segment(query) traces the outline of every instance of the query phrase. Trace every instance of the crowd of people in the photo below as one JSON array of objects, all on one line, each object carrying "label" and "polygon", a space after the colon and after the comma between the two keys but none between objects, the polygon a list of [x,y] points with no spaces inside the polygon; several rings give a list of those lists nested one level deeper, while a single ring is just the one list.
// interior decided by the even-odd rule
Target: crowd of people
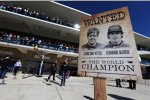
[{"label": "crowd of people", "polygon": [[[65,86],[66,80],[68,78],[68,74],[69,70],[68,70],[70,65],[69,64],[69,60],[67,57],[60,65],[59,72],[59,76],[62,76],[60,77],[59,77],[61,81],[60,86]],[[5,76],[7,72],[8,68],[9,69],[11,62],[10,64],[11,60],[10,57],[6,57],[2,59],[0,59],[0,76],[1,82],[0,84],[4,84],[5,82]],[[55,61],[50,64],[50,68],[48,78],[47,76],[46,83],[47,85],[51,85],[51,76],[53,76],[53,81],[55,81],[56,72],[58,69],[58,63],[56,59]],[[22,63],[20,59],[18,59],[13,66],[12,73],[13,71],[14,79],[16,79],[16,76],[19,70],[22,66]],[[129,87],[127,88],[135,90],[136,88],[136,80],[132,80],[133,79],[129,80],[127,80],[129,83]],[[116,80],[116,87],[122,87],[121,81],[122,82],[126,80],[122,80],[118,78]]]},{"label": "crowd of people", "polygon": [[[0,79],[2,80],[1,83],[4,84],[5,82],[5,76],[8,70],[9,68],[10,70],[11,65],[11,61],[10,57],[7,56],[7,57],[0,59]],[[12,71],[12,72],[14,76],[14,79],[16,79],[16,76],[19,70],[22,66],[22,64],[19,58],[18,61],[17,60],[13,66]]]},{"label": "crowd of people", "polygon": [[0,9],[10,11],[16,13],[17,13],[28,16],[40,19],[51,22],[67,26],[72,27],[74,27],[74,25],[71,21],[71,20],[66,21],[68,20],[62,20],[61,18],[57,17],[52,17],[48,16],[45,12],[41,13],[40,13],[37,11],[33,10],[29,8],[23,8],[16,5],[16,6],[12,3],[8,4],[2,3],[0,3]]},{"label": "crowd of people", "polygon": [[78,44],[68,42],[54,39],[47,38],[39,36],[36,36],[32,34],[25,34],[25,35],[18,32],[7,31],[5,30],[0,30],[0,40],[1,42],[5,42],[17,44],[31,46],[35,47],[36,46],[40,47],[38,48],[43,48],[47,49],[56,50],[68,52],[78,53]]},{"label": "crowd of people", "polygon": [[[61,65],[60,64],[59,75],[62,77],[59,77],[61,81],[60,86],[65,86],[66,78],[67,80],[68,76],[69,70],[68,71],[69,67],[69,60],[67,57]],[[57,75],[55,75],[58,65],[58,64],[56,59],[55,62],[54,61],[51,65],[51,70],[50,70],[48,78],[46,79],[47,83],[47,85],[50,85],[51,83],[51,76],[53,76],[53,81],[55,81],[55,76]]]},{"label": "crowd of people", "polygon": [[[11,64],[10,66],[11,62],[11,58],[10,57],[7,57],[0,59],[0,77],[1,81],[0,84],[4,84],[5,82],[6,72],[7,74],[9,67],[10,69]],[[69,67],[69,60],[67,57],[61,65],[60,63],[59,74],[61,77],[61,78],[59,77],[61,81],[60,86],[65,86],[66,78],[68,78],[68,74],[66,74],[70,71],[68,71]],[[46,79],[47,83],[47,85],[51,84],[51,77],[53,74],[53,81],[55,81],[55,78],[56,74],[55,76],[57,69],[58,71],[58,63],[56,59],[55,61],[50,64],[50,68],[48,78]],[[14,78],[12,79],[17,79],[16,77],[18,72],[21,68],[22,67],[22,63],[20,59],[18,59],[13,65],[12,74],[13,72]],[[24,75],[23,76],[24,78]]]}]

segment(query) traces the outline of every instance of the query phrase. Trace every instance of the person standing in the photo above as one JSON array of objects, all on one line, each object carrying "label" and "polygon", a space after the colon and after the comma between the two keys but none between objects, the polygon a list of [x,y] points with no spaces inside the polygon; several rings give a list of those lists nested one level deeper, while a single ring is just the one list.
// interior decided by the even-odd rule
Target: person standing
[{"label": "person standing", "polygon": [[129,84],[129,87],[128,88],[135,90],[136,90],[136,80],[128,80]]},{"label": "person standing", "polygon": [[2,79],[2,82],[0,83],[4,84],[5,80],[4,79],[8,68],[10,64],[10,59],[11,58],[7,57],[3,59],[2,59],[1,63],[0,74],[0,79]]},{"label": "person standing", "polygon": [[51,69],[49,75],[47,79],[48,83],[50,83],[50,79],[52,74],[53,76],[53,81],[55,81],[55,75],[57,68],[57,60],[54,60],[56,61],[51,64]]},{"label": "person standing", "polygon": [[60,86],[63,86],[61,85],[65,86],[66,78],[66,74],[68,70],[69,64],[69,59],[67,57],[64,62],[62,64],[60,69],[61,71],[62,79],[61,77],[61,82]]},{"label": "person standing", "polygon": [[16,79],[16,75],[19,70],[20,67],[22,67],[22,62],[21,64],[20,58],[14,65],[14,79]]},{"label": "person standing", "polygon": [[116,81],[116,87],[122,87],[121,84],[121,80],[117,78]]}]

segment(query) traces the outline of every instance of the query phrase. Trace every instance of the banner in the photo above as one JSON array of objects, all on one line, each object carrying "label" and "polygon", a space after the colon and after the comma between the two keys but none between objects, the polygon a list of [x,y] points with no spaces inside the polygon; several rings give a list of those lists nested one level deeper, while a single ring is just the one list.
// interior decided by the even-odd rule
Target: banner
[{"label": "banner", "polygon": [[81,26],[80,35],[79,55],[78,64],[78,72],[81,73],[85,72],[87,76],[98,77],[122,78],[125,79],[132,79],[134,80],[141,79],[141,72],[139,60],[139,54],[138,56],[136,45],[132,28],[129,14],[127,6],[122,8],[118,9],[98,14],[85,18],[82,19],[80,26]]}]

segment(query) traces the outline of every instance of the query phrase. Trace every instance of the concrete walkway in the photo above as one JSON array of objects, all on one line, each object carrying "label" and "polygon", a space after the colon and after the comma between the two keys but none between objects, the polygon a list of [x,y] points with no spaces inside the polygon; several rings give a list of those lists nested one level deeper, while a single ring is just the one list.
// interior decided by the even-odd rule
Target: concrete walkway
[{"label": "concrete walkway", "polygon": [[[7,84],[2,85],[1,83],[0,88],[0,100],[94,100],[94,94],[93,83],[93,79],[88,77],[70,77],[70,78],[66,80],[66,86],[59,86],[60,82],[60,79],[56,78],[56,81],[51,83],[53,84],[51,85],[47,85],[43,82],[45,82],[43,78],[46,78],[47,76],[40,77],[30,76],[26,75],[25,78],[22,79],[22,74],[17,75],[17,79],[13,79],[13,75],[11,74],[7,74],[6,83]],[[135,90],[128,89],[125,87],[128,87],[128,83],[122,83],[122,88],[115,87],[115,81],[107,81],[107,94],[108,100],[149,100],[150,96],[150,83],[148,80],[146,84],[145,85],[145,81],[141,81],[137,83],[137,89]]]}]

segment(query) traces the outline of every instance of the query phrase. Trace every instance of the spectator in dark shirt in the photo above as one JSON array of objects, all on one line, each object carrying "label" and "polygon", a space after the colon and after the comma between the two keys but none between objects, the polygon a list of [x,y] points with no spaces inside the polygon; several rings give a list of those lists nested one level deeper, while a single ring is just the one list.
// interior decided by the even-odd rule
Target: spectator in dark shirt
[{"label": "spectator in dark shirt", "polygon": [[51,75],[53,75],[53,81],[55,81],[55,75],[57,68],[57,60],[54,60],[56,61],[51,64],[51,68],[47,81],[48,79],[48,85],[50,82]]},{"label": "spectator in dark shirt", "polygon": [[69,59],[67,57],[64,62],[62,64],[60,69],[61,71],[62,79],[61,77],[61,82],[60,86],[63,86],[61,85],[65,86],[66,79],[66,75],[69,67]]},{"label": "spectator in dark shirt", "polygon": [[0,79],[2,79],[2,83],[1,81],[2,85],[5,81],[4,78],[6,74],[8,68],[11,63],[10,64],[10,59],[11,58],[7,57],[1,60],[0,76]]}]

